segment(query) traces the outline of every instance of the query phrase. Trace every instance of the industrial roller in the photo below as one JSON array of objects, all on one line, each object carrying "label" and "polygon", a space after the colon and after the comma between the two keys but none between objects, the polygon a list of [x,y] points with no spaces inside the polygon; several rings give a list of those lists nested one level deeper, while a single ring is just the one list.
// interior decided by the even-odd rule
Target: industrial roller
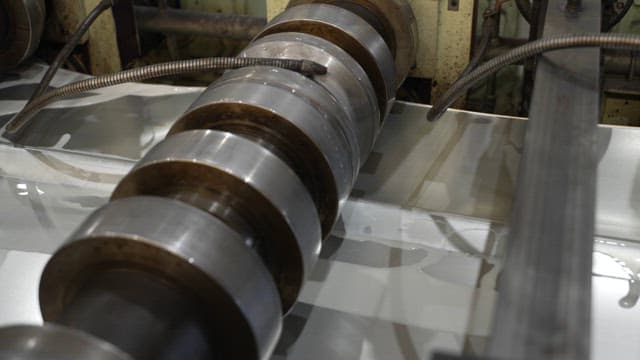
[{"label": "industrial roller", "polygon": [[[35,336],[59,336],[60,342],[84,341],[83,346],[95,348],[96,359],[209,359],[214,358],[269,359],[281,332],[282,318],[295,302],[318,257],[322,239],[329,235],[353,186],[361,165],[366,161],[395,96],[395,91],[415,61],[415,20],[405,0],[330,1],[291,1],[290,8],[270,23],[239,56],[310,60],[327,67],[327,74],[310,76],[272,67],[251,67],[230,71],[213,83],[172,127],[166,139],[154,147],[116,187],[110,203],[93,213],[52,257],[45,268],[40,285],[40,301],[43,317],[49,324],[43,328],[29,329]],[[36,359],[19,343],[8,346],[28,359]],[[114,355],[100,357],[106,343]],[[19,336],[0,332],[0,343],[7,343],[2,337]],[[67,360],[65,353],[53,359]],[[88,335],[78,341],[80,331]]]},{"label": "industrial roller", "polygon": [[327,75],[315,76],[313,80],[322,85],[333,96],[337,99],[343,109],[347,111],[358,135],[358,140],[360,151],[360,160],[363,164],[370,153],[380,128],[380,114],[377,97],[372,84],[363,68],[345,51],[336,45],[317,36],[300,33],[289,32],[269,35],[259,39],[250,44],[240,55],[246,57],[256,56],[286,58],[290,59],[299,58],[308,58],[328,67]]},{"label": "industrial roller", "polygon": [[7,0],[0,2],[0,72],[7,70],[13,69],[33,54],[38,47],[44,29],[45,23],[46,6],[44,0]]},{"label": "industrial roller", "polygon": [[[40,305],[44,320],[72,325],[113,342],[136,358],[153,359],[170,350],[187,346],[180,342],[199,343],[203,353],[246,358],[262,358],[272,350],[281,327],[281,302],[272,277],[260,258],[247,247],[242,236],[218,219],[194,207],[175,200],[158,197],[137,196],[112,202],[91,215],[70,238],[69,242],[56,252],[45,267],[40,285]],[[136,321],[136,309],[149,307],[148,300],[157,308],[160,302],[172,299],[158,315],[159,319]],[[169,335],[182,331],[202,334],[202,340],[196,337],[168,339]],[[114,311],[109,308],[111,302],[118,302],[117,310],[130,316],[109,317]],[[103,294],[91,300],[83,299],[85,292]],[[167,314],[167,309],[188,311],[183,314]],[[139,327],[141,322],[155,325],[148,329]],[[148,330],[167,327],[157,335]],[[152,280],[161,284],[142,288]],[[80,306],[89,300],[93,306]],[[141,276],[146,277],[145,281],[135,281]],[[188,313],[193,309],[199,309],[195,314]],[[112,280],[104,279],[107,272]],[[215,342],[215,349],[211,346],[209,342]],[[161,318],[170,315],[169,319]]]},{"label": "industrial roller", "polygon": [[354,13],[336,6],[320,4],[313,5],[301,5],[290,8],[272,20],[258,36],[258,38],[271,34],[293,31],[318,36],[338,46],[354,58],[365,71],[375,90],[378,98],[378,105],[381,112],[381,118],[384,119],[388,113],[394,100],[395,89],[395,75],[393,55],[381,35],[368,23]]},{"label": "industrial roller", "polygon": [[290,0],[288,7],[291,8],[299,5],[310,4],[325,4],[334,5],[350,11],[369,23],[385,40],[395,60],[396,78],[396,88],[399,88],[409,72],[415,65],[418,42],[418,31],[415,16],[407,0]]},{"label": "industrial roller", "polygon": [[316,260],[320,249],[321,234],[318,216],[311,198],[295,173],[283,162],[264,147],[231,133],[207,130],[194,130],[180,133],[169,137],[152,149],[120,183],[113,194],[113,199],[118,199],[146,195],[178,199],[210,213],[215,218],[223,221],[243,237],[243,243],[260,255],[272,274],[279,288],[285,312],[293,305],[305,278]]},{"label": "industrial roller", "polygon": [[337,111],[329,93],[309,79],[297,73],[267,68],[246,68],[229,73],[206,90],[187,112],[170,130],[170,135],[192,129],[212,129],[232,132],[258,142],[280,156],[302,180],[317,206],[324,234],[330,230],[337,216],[339,201],[346,199],[354,180],[358,163],[352,158],[352,143],[356,141],[344,126],[346,121],[339,118],[344,116]]}]

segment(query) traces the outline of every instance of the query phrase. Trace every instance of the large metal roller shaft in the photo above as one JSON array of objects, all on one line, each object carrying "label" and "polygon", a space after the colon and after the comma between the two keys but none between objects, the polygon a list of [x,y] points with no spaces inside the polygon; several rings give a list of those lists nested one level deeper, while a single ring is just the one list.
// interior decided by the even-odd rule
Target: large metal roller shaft
[{"label": "large metal roller shaft", "polygon": [[[267,26],[239,56],[310,60],[326,66],[328,73],[311,78],[279,68],[251,67],[230,71],[213,83],[172,127],[167,138],[152,149],[116,187],[110,203],[92,214],[53,256],[45,267],[40,286],[40,305],[46,326],[0,329],[0,351],[20,359],[39,359],[48,352],[48,359],[94,358],[99,359],[268,359],[281,333],[282,317],[291,309],[318,257],[322,239],[328,235],[350,193],[361,165],[365,162],[394,100],[394,93],[415,61],[415,20],[406,0],[292,0],[290,7]],[[32,340],[43,345],[35,350],[24,345]]]}]

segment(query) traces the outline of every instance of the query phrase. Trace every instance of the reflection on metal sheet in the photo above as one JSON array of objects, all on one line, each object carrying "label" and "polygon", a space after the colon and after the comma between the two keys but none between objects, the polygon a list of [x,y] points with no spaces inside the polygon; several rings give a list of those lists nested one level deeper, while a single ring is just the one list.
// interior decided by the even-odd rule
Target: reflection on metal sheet
[{"label": "reflection on metal sheet", "polygon": [[[457,111],[449,111],[442,120],[434,124],[425,122],[423,117],[429,107],[399,103],[394,110],[394,115],[387,121],[374,150],[373,163],[366,164],[356,184],[354,196],[373,201],[396,204],[406,207],[473,217],[504,223],[509,216],[522,147],[522,143],[526,122],[520,119]],[[598,134],[598,151],[600,159],[598,178],[596,235],[640,241],[640,129],[621,127],[600,127]]]},{"label": "reflection on metal sheet", "polygon": [[[285,321],[284,334],[273,359],[333,358],[338,359],[424,359],[435,349],[481,354],[489,331],[507,230],[503,224],[509,213],[525,126],[524,120],[453,111],[435,125],[422,121],[428,108],[399,102],[385,127],[370,159],[359,178],[353,198],[347,202],[332,237],[326,241],[321,258],[291,315]],[[40,321],[36,292],[40,271],[47,258],[88,214],[107,201],[117,181],[133,166],[133,160],[160,139],[163,129],[177,116],[189,96],[196,96],[198,89],[177,91],[177,97],[169,96],[174,88],[137,84],[63,102],[52,107],[67,123],[48,138],[45,122],[38,124],[40,135],[28,135],[32,145],[20,149],[0,140],[0,250],[0,324]],[[596,252],[593,283],[594,359],[630,359],[640,357],[640,344],[632,340],[640,331],[640,323],[628,320],[640,316],[637,279],[640,265],[640,133],[634,129],[612,127],[600,129],[600,163]],[[0,110],[6,115],[21,106],[19,101],[5,100]],[[38,70],[1,85],[11,86],[39,75]],[[125,114],[136,126],[110,119]],[[114,128],[93,122],[113,121],[121,125]],[[154,124],[145,122],[151,119],[164,119]],[[68,141],[57,141],[69,133]],[[100,117],[91,117],[99,108]],[[146,110],[132,109],[142,105]]]},{"label": "reflection on metal sheet", "polygon": [[[198,88],[178,87],[155,85],[128,84],[121,86],[96,90],[91,92],[67,98],[44,109],[34,118],[26,132],[17,142],[22,146],[55,148],[123,157],[130,159],[138,159],[166,135],[170,126],[198,96],[203,89]],[[35,65],[22,74],[14,81],[0,83],[0,104],[3,109],[0,113],[0,127],[5,125],[25,103],[45,70],[44,66]],[[53,85],[58,85],[83,78],[83,75],[61,70],[54,79]]]}]

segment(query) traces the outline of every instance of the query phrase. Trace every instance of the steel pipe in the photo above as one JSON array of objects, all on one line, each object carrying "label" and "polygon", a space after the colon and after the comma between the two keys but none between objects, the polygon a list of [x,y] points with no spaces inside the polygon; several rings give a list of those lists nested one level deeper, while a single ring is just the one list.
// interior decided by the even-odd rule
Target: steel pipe
[{"label": "steel pipe", "polygon": [[[56,252],[45,267],[40,284],[40,305],[45,321],[64,321],[70,307],[77,306],[90,280],[106,271],[118,269],[141,269],[175,285],[177,290],[199,303],[210,333],[225,337],[225,341],[215,349],[224,358],[263,358],[272,351],[281,328],[281,303],[274,283],[267,269],[257,255],[247,249],[240,235],[221,221],[207,213],[184,203],[159,197],[138,196],[111,202],[91,215],[70,238],[69,242]],[[164,344],[156,342],[147,345],[159,347]]]},{"label": "steel pipe", "polygon": [[[243,242],[259,253],[272,274],[280,291],[284,312],[288,311],[295,301],[306,276],[319,255],[321,235],[319,221],[311,197],[295,174],[285,163],[264,147],[231,133],[204,130],[182,132],[169,137],[151,150],[119,184],[112,196],[113,200],[143,195],[169,197],[177,192],[192,205],[210,213],[230,226],[235,225],[234,231],[246,234],[247,226],[254,237],[243,236]],[[239,223],[227,220],[229,209],[245,220]],[[184,194],[191,190],[192,196],[185,198]]]},{"label": "steel pipe", "polygon": [[142,6],[134,6],[134,11],[139,31],[170,34],[193,35],[198,35],[219,38],[238,40],[250,40],[258,34],[267,23],[265,18],[242,15],[235,15],[215,13],[205,13],[186,10],[170,9],[162,9],[154,7]]}]

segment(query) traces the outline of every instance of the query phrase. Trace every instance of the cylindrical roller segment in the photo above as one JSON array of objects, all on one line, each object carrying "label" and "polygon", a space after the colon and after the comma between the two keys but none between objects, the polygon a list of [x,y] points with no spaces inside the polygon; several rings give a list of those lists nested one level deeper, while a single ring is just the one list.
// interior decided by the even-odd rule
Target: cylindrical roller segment
[{"label": "cylindrical roller segment", "polygon": [[[316,131],[309,135],[326,154],[327,161],[334,164],[330,166],[341,168],[342,170],[334,169],[334,175],[339,178],[337,186],[341,195],[344,191],[343,187],[351,187],[355,181],[360,167],[358,129],[345,110],[333,95],[324,87],[312,79],[296,72],[278,68],[268,67],[249,67],[228,72],[216,82],[215,86],[221,86],[234,82],[238,83],[243,82],[260,84],[278,88],[291,93],[302,99],[315,108],[323,117],[321,133],[316,129],[310,129]],[[350,168],[353,174],[350,178],[347,172]],[[351,162],[351,165],[344,163],[345,159]],[[340,151],[339,155],[336,151]]]},{"label": "cylindrical roller segment", "polygon": [[261,38],[252,43],[239,55],[246,57],[270,57],[292,59],[308,59],[326,66],[328,70],[327,75],[314,76],[313,80],[325,87],[338,101],[348,113],[356,127],[359,141],[361,165],[365,161],[371,151],[380,127],[380,114],[376,95],[372,85],[365,71],[351,56],[335,44],[313,35],[298,33],[278,33]]},{"label": "cylindrical roller segment", "polygon": [[16,326],[0,328],[0,359],[21,360],[76,360],[80,359],[103,360],[134,360],[130,356],[110,344],[79,331],[52,324],[46,324],[42,326]]},{"label": "cylindrical roller segment", "polygon": [[[333,174],[340,201],[346,200],[358,174],[360,167],[360,147],[358,137],[358,130],[349,116],[334,96],[325,88],[311,79],[296,72],[277,68],[261,67],[249,67],[228,72],[216,82],[215,87],[230,85],[234,83],[249,83],[276,88],[291,93],[314,108],[323,119],[318,123],[292,120],[302,124],[299,128],[310,138],[323,153]],[[274,149],[276,153],[285,156],[282,150]],[[305,178],[299,172],[298,176]],[[320,196],[326,197],[326,193]],[[309,116],[305,111],[304,115]]]},{"label": "cylindrical roller segment", "polygon": [[68,243],[55,253],[45,267],[40,284],[40,304],[44,320],[51,321],[59,319],[91,277],[107,269],[136,268],[161,277],[190,293],[200,302],[212,335],[225,338],[217,352],[224,358],[262,359],[271,353],[281,329],[281,303],[272,278],[260,258],[242,242],[242,237],[222,222],[204,211],[178,201],[154,197],[133,197],[110,203],[92,214],[71,237]]},{"label": "cylindrical roller segment", "polygon": [[[171,196],[177,192],[193,190],[194,194],[201,194],[215,200],[216,209],[232,208],[252,226],[257,237],[253,245],[268,266],[275,279],[282,298],[283,307],[286,312],[296,300],[306,275],[315,263],[320,250],[321,232],[315,207],[306,189],[292,170],[270,151],[254,142],[234,134],[208,130],[197,130],[184,132],[169,137],[152,149],[121,182],[113,193],[113,199],[140,195]],[[209,211],[214,210],[204,198],[193,204]]]},{"label": "cylindrical roller segment", "polygon": [[6,70],[14,68],[33,54],[38,47],[44,27],[46,9],[44,0],[11,0],[0,3],[0,31],[2,31],[0,41],[0,72]]},{"label": "cylindrical roller segment", "polygon": [[386,118],[394,99],[395,89],[395,76],[394,59],[385,41],[375,29],[359,16],[340,7],[322,4],[308,4],[290,8],[283,13],[274,18],[258,36],[258,38],[271,34],[286,32],[296,32],[314,35],[329,41],[340,47],[352,56],[363,68],[368,75],[377,94],[382,119]]},{"label": "cylindrical roller segment", "polygon": [[205,91],[186,113],[170,130],[170,134],[192,129],[212,129],[231,132],[260,143],[286,162],[303,182],[317,207],[324,237],[329,233],[337,217],[339,203],[347,198],[353,184],[359,160],[353,152],[357,147],[354,131],[346,127],[349,122],[338,109],[326,107],[335,103],[324,89],[306,77],[283,70],[260,67],[231,71]]},{"label": "cylindrical roller segment", "polygon": [[137,360],[210,360],[218,357],[217,350],[225,340],[209,332],[206,313],[200,303],[191,297],[191,292],[180,288],[156,275],[133,268],[128,269],[110,269],[98,272],[86,280],[84,286],[78,290],[73,299],[56,322],[98,337],[116,346]]},{"label": "cylindrical roller segment", "polygon": [[396,77],[396,89],[400,86],[415,64],[418,44],[418,32],[415,16],[407,0],[291,0],[288,6],[292,7],[304,4],[328,4],[338,6],[356,13],[377,30],[386,41],[395,59]]}]

